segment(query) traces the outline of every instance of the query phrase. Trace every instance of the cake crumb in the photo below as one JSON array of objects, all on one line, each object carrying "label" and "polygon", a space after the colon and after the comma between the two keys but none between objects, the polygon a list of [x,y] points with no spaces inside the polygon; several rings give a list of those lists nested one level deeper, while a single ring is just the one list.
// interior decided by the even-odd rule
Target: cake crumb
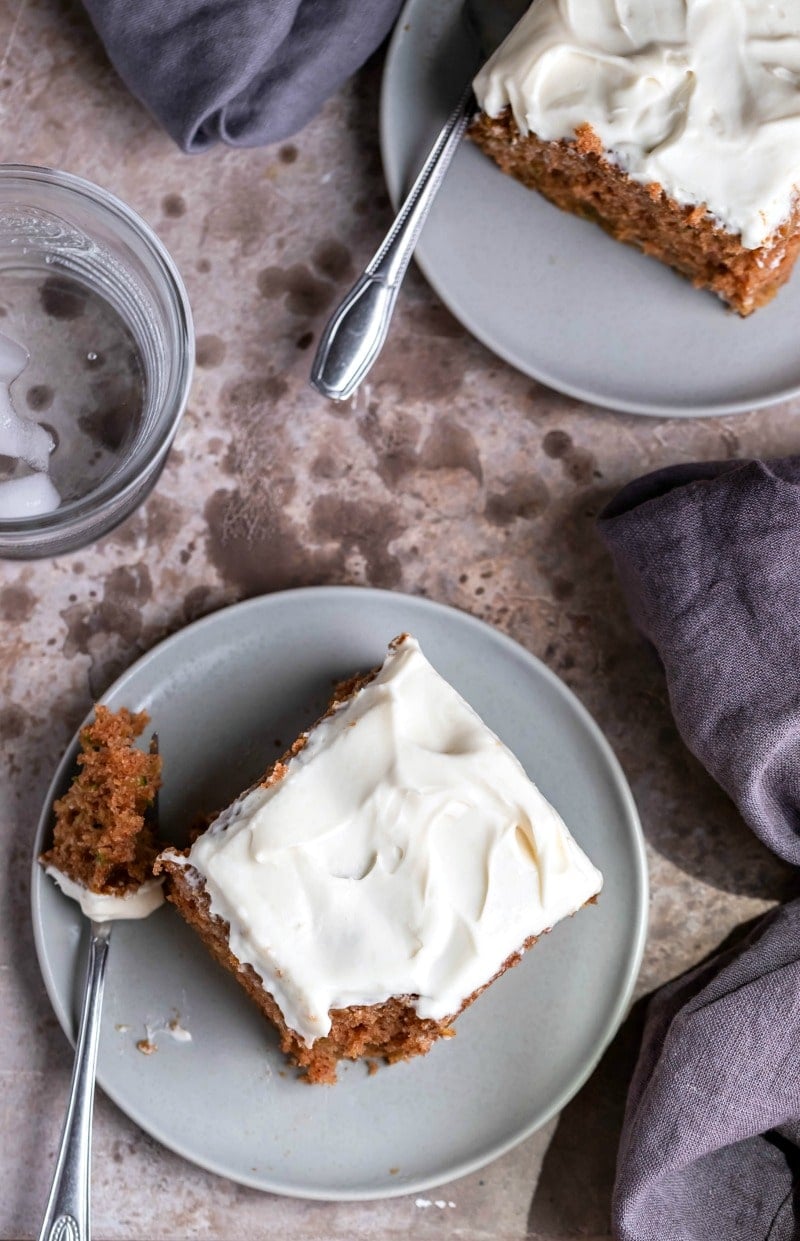
[{"label": "cake crumb", "polygon": [[576,148],[583,154],[592,153],[598,155],[603,155],[604,151],[602,141],[591,125],[584,123],[577,127],[575,131],[576,139]]},{"label": "cake crumb", "polygon": [[139,1040],[136,1044],[136,1049],[144,1055],[149,1056],[153,1054],[158,1050],[157,1046],[148,1036]]}]

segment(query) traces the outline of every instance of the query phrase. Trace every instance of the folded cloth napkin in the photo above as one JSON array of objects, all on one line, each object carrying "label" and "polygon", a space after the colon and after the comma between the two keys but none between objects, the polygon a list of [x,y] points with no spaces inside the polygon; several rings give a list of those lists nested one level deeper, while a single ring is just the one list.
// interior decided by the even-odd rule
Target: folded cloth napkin
[{"label": "folded cloth napkin", "polygon": [[[655,648],[664,666],[673,711],[684,740],[733,798],[755,833],[780,856],[800,866],[800,457],[771,462],[742,461],[679,466],[656,472],[629,485],[605,508],[598,523],[612,554],[635,622]],[[640,1058],[629,1096],[619,1154],[613,1211],[615,1232],[620,1241],[790,1241],[800,1237],[800,900],[767,915],[738,949],[723,954],[660,991],[650,1005]]]},{"label": "folded cloth napkin", "polygon": [[612,553],[634,621],[654,645],[664,665],[673,712],[685,742],[734,800],[753,831],[779,856],[800,867],[800,456],[778,461],[744,461],[678,466],[658,471],[625,487],[600,515],[600,531]]},{"label": "folded cloth napkin", "polygon": [[791,1241],[800,1236],[800,907],[796,900],[764,917],[744,943],[662,989],[649,1005],[641,1053],[629,1095],[620,1148],[614,1202],[615,1235],[622,1241]]},{"label": "folded cloth napkin", "polygon": [[380,44],[398,13],[400,0],[134,0],[83,0],[113,64],[131,91],[151,110],[185,152],[199,152],[219,139],[234,146],[253,146],[277,141],[299,130]]}]

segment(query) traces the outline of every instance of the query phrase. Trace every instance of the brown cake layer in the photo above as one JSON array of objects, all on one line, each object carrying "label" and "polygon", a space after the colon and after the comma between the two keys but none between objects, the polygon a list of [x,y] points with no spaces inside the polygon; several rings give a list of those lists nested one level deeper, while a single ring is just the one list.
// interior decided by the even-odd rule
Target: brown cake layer
[{"label": "brown cake layer", "polygon": [[55,867],[67,877],[97,893],[121,896],[137,889],[153,874],[153,864],[158,852],[154,823],[149,814],[161,781],[161,760],[158,754],[143,752],[133,744],[149,722],[147,712],[132,713],[124,707],[115,713],[98,704],[93,722],[80,731],[79,770],[66,794],[54,804],[53,846],[39,857],[42,865]]},{"label": "brown cake layer", "polygon": [[[356,1060],[363,1057],[381,1057],[391,1063],[427,1053],[436,1040],[454,1036],[452,1024],[457,1016],[500,975],[520,960],[522,953],[536,942],[536,937],[529,938],[484,985],[467,998],[457,1012],[440,1021],[420,1018],[413,1009],[413,996],[394,996],[379,1004],[331,1010],[332,1031],[308,1048],[300,1036],[285,1024],[280,1009],[252,966],[240,963],[229,947],[229,923],[210,913],[210,900],[201,874],[191,866],[174,860],[174,850],[158,857],[154,873],[166,872],[165,893],[189,925],[195,930],[213,957],[234,975],[260,1009],[278,1029],[282,1051],[304,1072],[307,1082],[335,1084],[337,1062],[342,1059]],[[285,776],[289,759],[305,748],[309,732],[301,734],[283,756],[271,765],[259,784],[267,788]],[[375,676],[377,669],[338,684],[323,719],[337,709]],[[189,848],[181,856],[188,857]]]},{"label": "brown cake layer", "polygon": [[454,1036],[453,1022],[495,979],[520,960],[523,952],[536,942],[536,937],[529,938],[518,952],[511,955],[495,975],[465,1000],[458,1012],[441,1021],[420,1018],[413,1009],[413,996],[397,996],[375,1005],[355,1006],[331,1010],[331,1032],[308,1047],[299,1035],[286,1025],[279,1007],[251,965],[240,963],[229,947],[229,923],[211,914],[209,897],[201,875],[193,867],[176,863],[163,854],[155,866],[167,872],[166,893],[181,915],[198,934],[213,957],[233,974],[264,1015],[273,1023],[279,1032],[281,1049],[305,1074],[305,1079],[311,1083],[334,1084],[338,1060],[380,1057],[391,1063],[427,1053],[436,1040]]},{"label": "brown cake layer", "polygon": [[632,244],[689,278],[695,286],[709,289],[744,317],[770,300],[789,277],[800,248],[800,204],[796,204],[790,218],[761,248],[743,248],[740,238],[715,223],[703,206],[679,206],[658,184],[640,185],[605,157],[601,140],[588,124],[580,128],[574,141],[544,142],[534,135],[522,136],[509,109],[495,119],[481,113],[470,126],[470,137],[502,170],[543,195],[560,208],[595,221],[618,240]]}]

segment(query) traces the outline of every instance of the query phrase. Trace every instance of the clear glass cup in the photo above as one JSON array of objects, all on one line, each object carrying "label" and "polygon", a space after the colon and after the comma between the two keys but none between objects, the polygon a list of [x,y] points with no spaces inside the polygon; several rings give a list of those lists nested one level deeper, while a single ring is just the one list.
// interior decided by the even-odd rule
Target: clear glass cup
[{"label": "clear glass cup", "polygon": [[[26,348],[30,363],[10,387],[15,409],[47,427],[57,445],[50,459],[50,475],[63,500],[53,512],[21,518],[0,518],[0,557],[21,559],[55,555],[81,548],[118,524],[142,502],[158,478],[186,404],[193,369],[194,343],[191,313],[184,285],[170,256],[148,225],[118,198],[78,176],[43,168],[0,164],[0,331]],[[3,457],[6,478],[26,470]]]}]

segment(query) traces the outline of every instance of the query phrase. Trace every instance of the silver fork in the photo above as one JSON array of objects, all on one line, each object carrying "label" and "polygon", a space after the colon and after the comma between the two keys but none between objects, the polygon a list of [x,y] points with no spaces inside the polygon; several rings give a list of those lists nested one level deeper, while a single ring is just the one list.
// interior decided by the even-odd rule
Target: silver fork
[{"label": "silver fork", "polygon": [[107,956],[113,923],[92,921],[87,972],[82,1001],[81,1016],[69,1099],[53,1181],[38,1241],[90,1241],[90,1191],[92,1116],[100,1022]]},{"label": "silver fork", "polygon": [[[80,1021],[67,1111],[61,1136],[56,1167],[38,1241],[90,1241],[90,1197],[92,1118],[100,1024],[107,957],[113,922],[91,920],[88,964],[82,999]],[[158,825],[158,791],[147,814],[149,820]],[[158,733],[152,733],[149,749],[152,755],[159,752]]]},{"label": "silver fork", "polygon": [[358,280],[333,313],[320,340],[312,366],[310,383],[319,393],[333,400],[348,400],[370,370],[385,342],[398,294],[421,231],[438,190],[476,106],[470,85],[464,93],[442,129],[386,237]]},{"label": "silver fork", "polygon": [[[335,309],[322,334],[311,369],[310,383],[320,394],[337,401],[349,399],[374,364],[385,342],[401,284],[432,204],[477,105],[470,84],[441,129],[390,230],[358,280]],[[463,17],[475,45],[475,69],[503,41],[531,0],[464,0]]]}]

